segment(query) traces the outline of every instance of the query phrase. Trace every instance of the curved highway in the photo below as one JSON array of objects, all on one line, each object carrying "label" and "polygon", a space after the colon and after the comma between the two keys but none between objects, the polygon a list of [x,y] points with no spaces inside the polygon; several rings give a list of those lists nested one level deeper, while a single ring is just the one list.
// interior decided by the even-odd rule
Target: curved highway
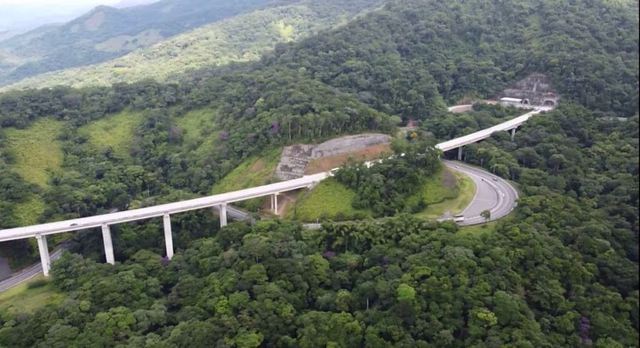
[{"label": "curved highway", "polygon": [[[105,246],[105,253],[112,248],[109,225],[163,216],[167,251],[167,255],[173,255],[173,245],[171,240],[171,229],[170,214],[206,208],[213,208],[221,210],[233,218],[252,220],[243,212],[235,208],[228,209],[228,205],[244,200],[278,194],[302,188],[309,188],[334,174],[334,170],[287,181],[195,199],[126,211],[30,226],[0,230],[0,241],[4,241],[37,237],[42,259],[51,258],[46,251],[46,236],[59,233],[101,227]],[[480,215],[482,211],[489,210],[491,214],[489,221],[498,219],[510,213],[515,206],[518,195],[516,190],[506,181],[478,168],[456,162],[445,161],[445,165],[470,177],[476,184],[477,192],[470,205],[463,211],[464,221],[459,221],[460,225],[471,225],[486,222],[485,218]],[[436,147],[444,152],[486,139],[496,132],[512,130],[518,127],[535,115],[549,109],[542,107],[538,107],[523,115],[480,131],[437,144]],[[37,264],[30,268],[13,276],[0,284],[0,291],[33,277]],[[468,109],[468,105],[454,107],[450,110],[457,111]],[[221,220],[221,225],[226,225],[226,219]],[[43,267],[44,271],[46,275],[49,267]],[[54,253],[53,257],[58,257],[60,253]]]},{"label": "curved highway", "polygon": [[[458,225],[474,225],[486,222],[485,218],[481,216],[481,212],[488,209],[491,213],[489,221],[494,221],[507,215],[515,208],[518,197],[518,193],[512,185],[503,179],[481,169],[457,161],[443,161],[444,165],[453,170],[468,176],[475,183],[476,191],[474,197],[462,214],[466,219]],[[42,266],[38,263],[12,275],[11,277],[0,282],[0,293],[25,282],[42,273]],[[229,204],[227,211],[230,218],[242,221],[255,222],[250,214]],[[65,248],[59,248],[51,254],[51,261],[58,260]],[[320,229],[322,224],[304,224],[305,228],[312,229]]]},{"label": "curved highway", "polygon": [[[516,189],[510,183],[505,180],[482,169],[459,162],[453,161],[444,161],[445,165],[452,170],[462,173],[469,177],[474,183],[476,187],[476,192],[471,202],[461,214],[464,216],[464,220],[457,223],[461,225],[473,225],[496,220],[508,215],[517,205],[518,194]],[[486,210],[490,210],[490,218],[487,220],[480,214]]]}]

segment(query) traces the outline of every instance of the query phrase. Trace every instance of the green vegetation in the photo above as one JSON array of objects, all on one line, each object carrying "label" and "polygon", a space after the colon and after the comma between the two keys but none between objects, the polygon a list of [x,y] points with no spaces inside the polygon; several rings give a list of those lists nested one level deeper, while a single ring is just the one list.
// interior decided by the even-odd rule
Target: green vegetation
[{"label": "green vegetation", "polygon": [[[104,88],[58,88],[0,94],[0,219],[3,227],[15,225],[16,205],[25,201],[25,193],[41,193],[46,206],[42,219],[51,220],[126,209],[135,201],[143,205],[208,193],[217,182],[250,157],[248,173],[260,154],[283,145],[366,131],[393,133],[397,118],[412,119],[422,128],[419,150],[371,168],[349,166],[336,179],[355,192],[353,205],[385,218],[325,224],[320,230],[304,230],[300,224],[259,220],[255,226],[238,223],[222,228],[209,211],[176,214],[172,219],[177,254],[170,262],[163,260],[164,244],[161,219],[113,226],[117,265],[104,265],[100,233],[75,234],[71,252],[53,266],[53,287],[68,299],[30,314],[6,314],[0,322],[0,347],[112,346],[365,347],[637,347],[639,320],[638,226],[639,210],[638,23],[638,2],[526,0],[488,1],[392,0],[381,9],[331,31],[277,47],[256,63],[206,70],[178,85],[147,81]],[[466,160],[517,183],[522,195],[512,216],[485,226],[460,229],[452,222],[425,221],[404,213],[421,210],[415,193],[438,168],[437,153],[428,146],[491,122],[512,111],[478,110],[462,116],[447,114],[444,102],[470,95],[492,97],[509,84],[535,71],[550,75],[563,97],[558,109],[529,120],[513,141],[506,132],[465,148]],[[69,124],[60,138],[65,154],[62,170],[42,189],[26,182],[9,168],[13,158],[6,154],[6,128],[27,129],[46,115]],[[77,128],[125,109],[148,114],[135,131],[130,163],[95,150]],[[216,110],[216,151],[194,152],[175,123],[182,114],[202,109]]]},{"label": "green vegetation", "polygon": [[[372,216],[372,211],[365,209],[355,209],[353,205],[356,197],[356,191],[345,186],[334,179],[329,179],[322,182],[310,192],[304,194],[298,201],[293,209],[289,211],[288,217],[301,221],[308,222],[334,220],[332,221],[355,220]],[[424,210],[413,215],[426,219],[437,219],[447,212],[455,214],[467,207],[475,193],[475,186],[472,180],[462,174],[454,173],[443,167],[435,175],[425,177],[420,193],[407,199],[408,202],[417,201],[424,202],[427,206]]]},{"label": "green vegetation", "polygon": [[425,139],[426,134],[414,132],[405,139],[399,139],[392,144],[394,155],[375,165],[369,167],[363,163],[348,164],[335,173],[336,180],[356,192],[352,205],[357,209],[370,210],[375,217],[390,216],[404,212],[416,213],[425,208],[426,204],[421,193],[415,194],[424,186],[427,179],[439,171],[441,167],[438,150],[428,145]]},{"label": "green vegetation", "polygon": [[33,313],[47,306],[55,306],[60,304],[66,296],[59,292],[47,282],[44,279],[42,275],[35,278],[4,292],[0,293],[0,315],[4,320],[8,317],[22,313]]},{"label": "green vegetation", "polygon": [[255,156],[246,160],[217,183],[212,189],[211,193],[222,193],[268,184],[273,178],[274,172],[280,158],[280,149],[274,149],[261,156]]},{"label": "green vegetation", "polygon": [[135,133],[135,130],[143,120],[143,114],[138,112],[122,111],[123,112],[103,118],[78,129],[79,134],[85,134],[89,137],[89,142],[101,151],[105,151],[109,149],[115,154],[121,157],[128,157]]},{"label": "green vegetation", "polygon": [[321,182],[312,190],[303,194],[296,203],[294,207],[288,211],[289,217],[299,221],[308,222],[324,221],[331,220],[336,221],[360,219],[366,217],[371,216],[371,212],[366,210],[353,208],[353,203],[356,193],[331,177]]},{"label": "green vegetation", "polygon": [[186,148],[190,149],[197,155],[201,157],[205,156],[215,150],[218,142],[220,141],[220,132],[216,130],[215,120],[217,113],[214,109],[204,108],[206,109],[193,110],[174,119],[177,131],[181,133],[183,144]]},{"label": "green vegetation", "polygon": [[[467,226],[460,227],[458,234],[480,235],[489,234],[495,232],[498,228],[500,222],[496,221],[486,223],[477,225]],[[502,219],[509,219],[509,217],[506,217]]]},{"label": "green vegetation", "polygon": [[13,158],[15,162],[12,166],[17,173],[26,181],[46,188],[51,174],[60,169],[63,161],[63,155],[61,146],[58,140],[64,123],[47,118],[36,122],[26,129],[7,129],[5,132],[7,139],[7,143],[6,148]]},{"label": "green vegetation", "polygon": [[[228,192],[267,184],[271,182],[277,165],[279,161],[281,150],[274,149],[261,156],[255,156],[246,160],[223,178],[211,189],[211,194]],[[237,205],[245,209],[252,211],[257,211],[263,205],[264,199],[259,198],[237,203]]]},{"label": "green vegetation", "polygon": [[351,1],[347,4],[337,0],[315,2],[298,0],[260,9],[207,25],[163,41],[151,47],[137,50],[124,56],[99,64],[86,66],[54,72],[25,79],[4,88],[47,87],[66,85],[77,87],[96,86],[105,86],[120,82],[133,82],[151,78],[160,81],[175,80],[177,76],[204,68],[227,65],[232,63],[256,61],[265,53],[273,49],[277,44],[299,40],[319,31],[334,27],[353,17],[362,11],[379,4],[381,0],[365,0]]},{"label": "green vegetation", "polygon": [[26,226],[30,225],[37,224],[41,215],[42,215],[46,208],[46,204],[42,200],[42,199],[34,195],[30,196],[32,197],[27,198],[22,202],[16,204],[15,209],[15,216],[20,226]]},{"label": "green vegetation", "polygon": [[200,109],[198,110],[193,110],[175,119],[175,124],[180,128],[183,133],[182,137],[184,142],[190,145],[195,144],[201,139],[214,133],[215,127],[216,111],[211,109]]},{"label": "green vegetation", "polygon": [[[164,0],[157,3],[138,7],[119,9],[101,6],[63,25],[47,26],[38,28],[0,43],[0,85],[15,81],[26,77],[67,68],[98,63],[121,56],[136,49],[146,47],[161,40],[206,24],[220,21],[224,19],[265,7],[273,1],[266,0],[251,0],[237,1],[215,0]],[[36,84],[31,86],[44,87]]]},{"label": "green vegetation", "polygon": [[[436,175],[429,178],[423,187],[422,195],[424,200],[427,205],[426,209],[415,215],[419,217],[429,219],[436,219],[448,212],[455,215],[465,209],[474,197],[476,188],[472,180],[464,175],[459,173],[446,173],[446,168]],[[445,175],[451,175],[455,179],[453,188],[445,182]]]},{"label": "green vegetation", "polygon": [[458,197],[460,189],[459,180],[463,178],[463,176],[458,176],[443,165],[435,174],[427,178],[422,188],[421,194],[425,203],[430,205],[438,203]]}]

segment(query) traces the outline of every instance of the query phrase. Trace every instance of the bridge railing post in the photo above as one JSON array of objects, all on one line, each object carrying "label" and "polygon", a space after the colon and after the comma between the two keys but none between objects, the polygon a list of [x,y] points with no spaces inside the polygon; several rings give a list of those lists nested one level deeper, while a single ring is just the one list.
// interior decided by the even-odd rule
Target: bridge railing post
[{"label": "bridge railing post", "polygon": [[174,251],[172,235],[172,229],[170,215],[168,214],[164,214],[163,217],[163,222],[164,232],[166,251],[166,255],[169,260],[171,260],[174,254]]},{"label": "bridge railing post", "polygon": [[45,277],[49,277],[50,267],[50,259],[47,240],[45,236],[41,235],[37,235],[36,237],[39,250],[39,253],[41,261],[42,270]]},{"label": "bridge railing post", "polygon": [[103,223],[102,228],[102,233],[105,252],[105,256],[106,262],[112,265],[116,264],[115,263],[115,260],[113,247],[111,234],[109,225]]}]

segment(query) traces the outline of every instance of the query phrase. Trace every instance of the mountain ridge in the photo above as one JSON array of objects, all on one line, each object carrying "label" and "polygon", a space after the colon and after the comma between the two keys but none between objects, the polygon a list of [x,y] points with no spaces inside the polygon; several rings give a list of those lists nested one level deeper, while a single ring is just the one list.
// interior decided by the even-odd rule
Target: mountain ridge
[{"label": "mountain ridge", "polygon": [[245,0],[230,2],[223,0],[208,1],[204,0],[163,0],[149,4],[120,9],[108,6],[99,6],[73,20],[58,26],[41,28],[10,38],[0,43],[0,51],[21,58],[21,62],[15,63],[0,60],[0,84],[4,84],[37,74],[71,67],[97,63],[123,55],[139,47],[145,47],[177,34],[205,24],[210,23],[277,2],[277,0]]},{"label": "mountain ridge", "polygon": [[106,86],[114,83],[139,81],[150,77],[159,81],[172,81],[178,79],[180,75],[203,68],[219,66],[230,63],[256,61],[265,53],[274,48],[276,44],[294,41],[346,23],[355,17],[380,5],[383,0],[372,0],[356,1],[344,6],[335,0],[325,1],[321,6],[310,1],[293,1],[256,10],[199,27],[155,44],[149,47],[136,50],[125,55],[102,63],[37,75],[3,87],[0,90],[18,89],[33,87],[52,87],[58,85],[67,85],[75,87]]}]

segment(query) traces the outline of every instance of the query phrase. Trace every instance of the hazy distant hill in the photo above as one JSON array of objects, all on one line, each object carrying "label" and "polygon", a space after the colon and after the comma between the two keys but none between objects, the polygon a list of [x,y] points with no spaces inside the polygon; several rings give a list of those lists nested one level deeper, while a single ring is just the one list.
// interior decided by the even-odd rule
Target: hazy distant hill
[{"label": "hazy distant hill", "polygon": [[124,8],[136,6],[145,5],[153,3],[159,1],[157,0],[123,0],[113,5],[113,7],[118,8]]},{"label": "hazy distant hill", "polygon": [[152,4],[121,9],[104,6],[99,6],[83,16],[58,27],[41,28],[11,38],[0,43],[0,84],[4,84],[37,74],[78,66],[97,63],[121,56],[137,48],[149,46],[169,37],[205,24],[259,8],[276,0],[163,0]]},{"label": "hazy distant hill", "polygon": [[346,2],[338,0],[326,0],[321,3],[307,0],[302,0],[257,10],[198,28],[192,31],[181,34],[150,47],[134,51],[122,57],[99,64],[63,70],[31,77],[10,85],[5,88],[48,87],[59,85],[68,85],[76,87],[101,85],[108,85],[119,82],[131,82],[149,78],[164,81],[176,75],[206,67],[246,61],[256,60],[265,52],[273,48],[277,43],[293,41],[309,36],[323,29],[327,29],[346,22],[364,10],[375,8],[383,0],[361,0]]}]

